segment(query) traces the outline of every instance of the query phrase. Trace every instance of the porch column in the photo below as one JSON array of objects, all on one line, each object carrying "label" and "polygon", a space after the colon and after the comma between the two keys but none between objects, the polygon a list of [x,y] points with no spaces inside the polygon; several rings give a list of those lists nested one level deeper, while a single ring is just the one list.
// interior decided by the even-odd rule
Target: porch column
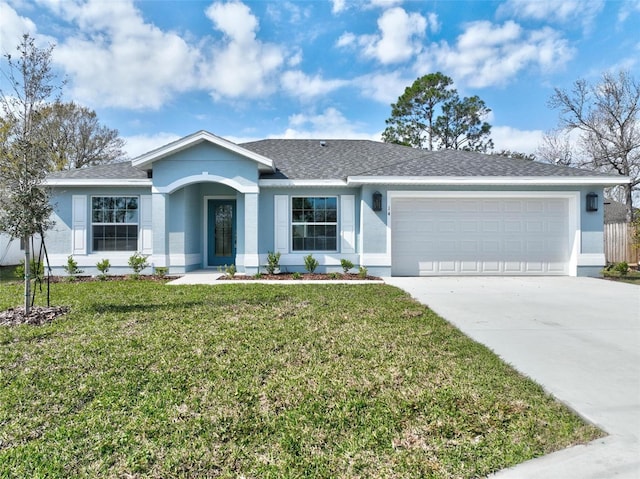
[{"label": "porch column", "polygon": [[244,193],[244,200],[244,260],[245,272],[250,273],[256,273],[259,266],[258,241],[258,193]]},{"label": "porch column", "polygon": [[167,243],[166,224],[166,217],[169,199],[167,194],[161,193],[153,192],[152,197],[152,219],[153,223],[152,227],[153,235],[153,250],[152,261],[154,266],[165,267],[169,266]]}]

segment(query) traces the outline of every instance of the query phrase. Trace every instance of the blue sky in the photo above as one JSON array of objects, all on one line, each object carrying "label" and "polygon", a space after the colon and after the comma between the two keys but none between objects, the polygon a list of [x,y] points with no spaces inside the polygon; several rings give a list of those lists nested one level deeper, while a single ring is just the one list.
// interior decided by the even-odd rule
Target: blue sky
[{"label": "blue sky", "polygon": [[40,44],[55,43],[53,58],[56,69],[68,79],[64,97],[96,110],[103,124],[119,130],[132,157],[202,128],[236,142],[267,138],[350,138],[379,139],[392,103],[418,76],[438,71],[452,77],[461,96],[479,95],[492,110],[489,119],[496,148],[534,152],[544,132],[557,126],[557,113],[546,106],[554,87],[569,88],[576,79],[596,80],[604,71],[626,69],[640,79],[640,0],[618,1],[585,0],[483,1],[318,0],[314,1],[38,0],[0,0],[0,50],[13,53],[22,33],[32,33]]}]

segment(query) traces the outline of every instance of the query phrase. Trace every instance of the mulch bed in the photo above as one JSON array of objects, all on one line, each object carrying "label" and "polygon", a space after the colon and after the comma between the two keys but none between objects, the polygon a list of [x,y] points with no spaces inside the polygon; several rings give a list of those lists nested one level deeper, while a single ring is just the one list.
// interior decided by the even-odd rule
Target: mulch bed
[{"label": "mulch bed", "polygon": [[301,281],[334,280],[339,281],[348,280],[365,280],[380,281],[381,277],[371,276],[367,276],[364,278],[357,274],[343,274],[341,273],[335,276],[332,276],[328,274],[309,273],[301,274],[299,278],[294,277],[293,273],[281,273],[279,274],[263,274],[258,278],[253,276],[241,275],[236,275],[232,277],[225,275],[219,278],[219,280],[254,280],[259,281],[268,280],[296,280]]},{"label": "mulch bed", "polygon": [[25,314],[25,310],[24,307],[11,308],[5,311],[0,312],[0,326],[7,326],[22,325],[26,324],[31,325],[42,325],[51,322],[60,316],[66,314],[69,310],[69,306],[47,307],[41,307],[35,306],[30,309],[29,315]]}]

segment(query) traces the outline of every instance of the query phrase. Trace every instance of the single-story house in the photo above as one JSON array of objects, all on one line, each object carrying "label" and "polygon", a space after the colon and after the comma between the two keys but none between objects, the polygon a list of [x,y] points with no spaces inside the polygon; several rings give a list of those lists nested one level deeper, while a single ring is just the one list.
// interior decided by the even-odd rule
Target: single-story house
[{"label": "single-story house", "polygon": [[168,267],[171,275],[234,264],[239,272],[254,274],[266,264],[268,251],[281,253],[280,265],[283,271],[304,271],[304,256],[311,254],[320,262],[319,271],[339,271],[343,257],[377,275],[595,275],[604,266],[603,237],[603,188],[629,181],[621,176],[466,151],[429,151],[367,140],[295,140],[273,139],[237,144],[202,130],[129,161],[51,174],[46,181],[52,190],[55,225],[45,236],[53,269],[60,274],[70,254],[86,273],[96,274],[96,262],[108,257],[114,272],[128,272],[128,258],[136,251],[148,256],[151,267]]}]

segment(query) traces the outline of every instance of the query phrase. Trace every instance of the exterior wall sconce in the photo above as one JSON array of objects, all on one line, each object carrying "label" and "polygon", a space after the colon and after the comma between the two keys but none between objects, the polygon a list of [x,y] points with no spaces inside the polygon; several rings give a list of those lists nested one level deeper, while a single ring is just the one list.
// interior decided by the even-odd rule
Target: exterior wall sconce
[{"label": "exterior wall sconce", "polygon": [[598,195],[594,193],[588,193],[586,196],[586,211],[589,212],[594,212],[598,211]]},{"label": "exterior wall sconce", "polygon": [[382,211],[382,194],[377,191],[373,193],[372,202],[372,209],[377,212]]}]

